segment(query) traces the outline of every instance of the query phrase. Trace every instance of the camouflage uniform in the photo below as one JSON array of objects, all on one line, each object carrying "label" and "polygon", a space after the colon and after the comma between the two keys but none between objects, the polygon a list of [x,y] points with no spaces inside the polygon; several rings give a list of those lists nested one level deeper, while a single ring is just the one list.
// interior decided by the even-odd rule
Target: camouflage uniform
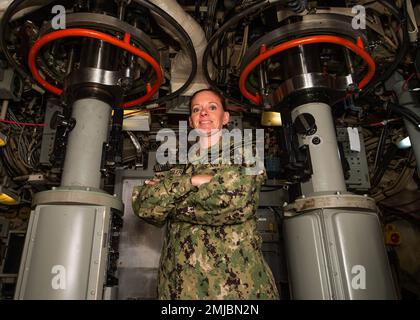
[{"label": "camouflage uniform", "polygon": [[[278,294],[273,275],[263,257],[261,250],[261,239],[256,230],[256,212],[261,184],[265,177],[265,173],[258,175],[246,175],[244,165],[201,164],[198,157],[194,164],[178,165],[159,176],[160,183],[135,187],[133,193],[133,205],[134,213],[149,223],[160,226],[167,222],[167,230],[160,261],[158,288],[158,298],[163,299],[278,299]],[[193,186],[190,180],[192,175],[209,174],[214,175],[211,181],[198,187]]]}]

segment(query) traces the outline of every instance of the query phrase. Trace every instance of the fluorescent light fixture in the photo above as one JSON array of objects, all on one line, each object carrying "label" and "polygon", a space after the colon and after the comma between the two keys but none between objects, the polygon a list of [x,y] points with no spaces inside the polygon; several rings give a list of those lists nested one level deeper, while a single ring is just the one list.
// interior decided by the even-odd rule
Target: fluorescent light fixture
[{"label": "fluorescent light fixture", "polygon": [[399,149],[406,149],[411,147],[411,142],[409,136],[406,137],[397,142],[396,144]]},{"label": "fluorescent light fixture", "polygon": [[8,140],[8,136],[1,132],[0,133],[0,147],[2,147],[6,145]]},{"label": "fluorescent light fixture", "polygon": [[281,126],[282,124],[281,114],[278,112],[272,112],[266,111],[262,113],[261,124],[264,126]]},{"label": "fluorescent light fixture", "polygon": [[0,204],[7,205],[15,205],[19,204],[20,200],[19,196],[13,191],[4,187],[5,186],[0,186]]}]

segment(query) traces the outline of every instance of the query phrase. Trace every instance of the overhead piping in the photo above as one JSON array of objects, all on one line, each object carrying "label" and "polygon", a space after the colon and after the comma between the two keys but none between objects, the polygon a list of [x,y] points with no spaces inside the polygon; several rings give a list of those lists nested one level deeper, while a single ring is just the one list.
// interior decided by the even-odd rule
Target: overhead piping
[{"label": "overhead piping", "polygon": [[[190,36],[197,55],[197,72],[194,80],[190,86],[184,91],[183,95],[190,96],[196,91],[203,88],[207,88],[209,85],[204,76],[202,66],[202,58],[207,45],[207,40],[204,32],[202,28],[191,15],[190,15],[180,6],[176,0],[151,0],[149,1],[164,10],[178,22]],[[171,91],[174,91],[182,85],[186,80],[190,72],[191,68],[190,58],[187,53],[183,48],[175,57],[172,62],[171,71]],[[176,39],[176,34],[172,31],[173,27],[167,22],[155,16],[163,29]]]}]

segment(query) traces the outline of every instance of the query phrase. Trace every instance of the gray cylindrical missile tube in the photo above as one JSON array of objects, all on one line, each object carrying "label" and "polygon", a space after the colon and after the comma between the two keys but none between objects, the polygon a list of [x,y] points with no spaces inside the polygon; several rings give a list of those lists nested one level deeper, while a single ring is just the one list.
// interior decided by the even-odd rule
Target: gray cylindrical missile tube
[{"label": "gray cylindrical missile tube", "polygon": [[87,98],[78,100],[74,102],[73,107],[72,117],[76,120],[76,124],[69,136],[64,165],[61,186],[78,186],[85,187],[100,188],[101,176],[100,170],[103,147],[103,143],[107,141],[109,122],[110,121],[111,109],[110,105],[100,100]]}]

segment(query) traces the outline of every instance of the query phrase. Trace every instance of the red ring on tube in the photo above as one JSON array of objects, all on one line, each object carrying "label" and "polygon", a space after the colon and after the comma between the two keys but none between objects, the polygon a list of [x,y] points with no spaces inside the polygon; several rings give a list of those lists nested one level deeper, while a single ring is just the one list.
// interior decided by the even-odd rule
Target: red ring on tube
[{"label": "red ring on tube", "polygon": [[240,76],[239,83],[239,87],[242,94],[248,99],[257,104],[261,104],[261,98],[259,94],[254,95],[246,89],[245,84],[249,75],[255,67],[272,56],[292,48],[303,45],[318,43],[330,43],[342,45],[361,57],[368,65],[368,71],[364,77],[359,83],[358,88],[361,89],[366,86],[373,77],[375,73],[375,63],[371,56],[364,50],[363,44],[360,38],[358,39],[356,44],[344,38],[336,36],[326,35],[317,35],[313,36],[309,36],[291,40],[277,45],[267,50],[261,50],[259,54],[245,67]]},{"label": "red ring on tube", "polygon": [[99,39],[116,46],[129,52],[134,55],[139,57],[148,62],[152,67],[156,74],[156,81],[149,92],[148,89],[145,95],[134,100],[122,103],[122,107],[129,107],[140,104],[150,99],[158,90],[162,82],[163,75],[159,64],[151,55],[130,44],[130,35],[126,33],[123,41],[104,33],[94,30],[79,28],[71,28],[52,32],[43,36],[37,40],[31,48],[28,58],[28,63],[30,70],[36,81],[40,83],[45,89],[57,95],[61,94],[63,90],[51,84],[42,78],[37,68],[36,59],[38,53],[42,47],[50,42],[61,38],[78,36]]}]

